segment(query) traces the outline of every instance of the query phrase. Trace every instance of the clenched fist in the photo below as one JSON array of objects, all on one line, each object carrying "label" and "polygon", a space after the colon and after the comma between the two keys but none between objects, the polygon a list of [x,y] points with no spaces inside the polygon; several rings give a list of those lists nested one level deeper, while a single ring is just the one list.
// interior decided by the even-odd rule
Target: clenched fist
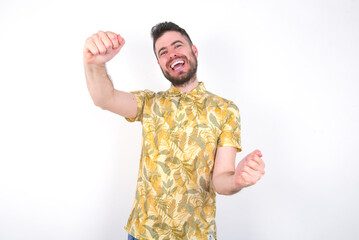
[{"label": "clenched fist", "polygon": [[108,32],[99,31],[98,33],[94,34],[86,40],[84,47],[84,64],[103,64],[111,60],[121,49],[125,43],[125,40],[118,34],[112,32],[106,31]]},{"label": "clenched fist", "polygon": [[235,186],[241,188],[250,186],[254,184],[264,175],[265,171],[264,172],[265,165],[262,159],[262,154],[259,150],[255,150],[240,161],[235,171]]}]

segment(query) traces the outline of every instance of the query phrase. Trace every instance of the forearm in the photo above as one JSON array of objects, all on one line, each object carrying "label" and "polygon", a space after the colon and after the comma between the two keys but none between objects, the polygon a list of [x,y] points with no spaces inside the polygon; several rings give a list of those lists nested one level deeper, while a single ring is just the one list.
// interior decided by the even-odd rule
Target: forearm
[{"label": "forearm", "polygon": [[92,99],[95,105],[100,107],[102,108],[106,108],[106,102],[112,97],[114,92],[114,88],[112,83],[106,71],[106,69],[105,64],[85,64],[84,67],[85,67],[85,71],[87,86]]},{"label": "forearm", "polygon": [[229,171],[227,172],[223,172],[217,175],[214,175],[213,178],[213,185],[215,190],[218,194],[227,195],[231,195],[236,193],[240,191],[241,189],[241,187],[236,186],[235,183],[235,172],[233,171]]},{"label": "forearm", "polygon": [[234,166],[235,158],[235,148],[230,148],[222,147],[217,150],[215,165],[213,173],[213,186],[217,193],[225,195],[230,195],[238,192],[243,188],[248,187],[254,184],[264,175],[265,171],[264,172],[265,165],[262,159],[261,160],[262,155],[260,151],[256,150],[249,154],[238,163],[237,167]]}]

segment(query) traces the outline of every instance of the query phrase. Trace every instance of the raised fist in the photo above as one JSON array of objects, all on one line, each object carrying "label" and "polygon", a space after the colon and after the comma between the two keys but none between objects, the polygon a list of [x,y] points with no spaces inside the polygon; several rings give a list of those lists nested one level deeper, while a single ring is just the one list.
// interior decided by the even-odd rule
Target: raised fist
[{"label": "raised fist", "polygon": [[125,43],[125,40],[118,34],[111,32],[107,31],[107,32],[100,31],[86,39],[84,47],[83,55],[84,59],[84,64],[103,64],[111,60],[121,49]]}]

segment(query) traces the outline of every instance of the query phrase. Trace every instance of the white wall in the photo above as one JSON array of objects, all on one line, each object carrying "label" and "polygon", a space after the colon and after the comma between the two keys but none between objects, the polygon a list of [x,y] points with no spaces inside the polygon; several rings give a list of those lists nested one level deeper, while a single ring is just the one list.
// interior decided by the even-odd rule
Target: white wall
[{"label": "white wall", "polygon": [[86,37],[101,29],[121,33],[127,42],[121,53],[107,66],[117,88],[128,91],[148,88],[156,91],[168,89],[169,83],[162,75],[153,55],[150,28],[159,21],[172,20],[188,31],[199,50],[199,79],[204,82],[208,90],[235,101],[241,110],[243,153],[238,154],[238,160],[257,147],[262,150],[267,166],[267,174],[258,184],[230,197],[218,196],[217,222],[219,239],[244,239],[248,240],[359,239],[358,175],[359,109],[359,2],[354,0],[325,0],[219,1],[88,1],[44,1],[17,1],[3,0],[0,4],[0,240],[31,239],[73,240],[126,239],[126,234],[123,228],[129,215],[134,196],[140,151],[141,127],[139,123],[130,124],[120,117],[95,107],[87,93],[82,63],[82,48]]}]

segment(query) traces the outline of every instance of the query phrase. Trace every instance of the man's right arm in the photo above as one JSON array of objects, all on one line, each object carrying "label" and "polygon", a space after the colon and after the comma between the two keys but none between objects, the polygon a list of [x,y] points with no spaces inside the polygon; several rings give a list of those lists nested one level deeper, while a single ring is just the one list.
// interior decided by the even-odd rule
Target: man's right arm
[{"label": "man's right arm", "polygon": [[95,105],[125,117],[130,118],[136,117],[137,113],[137,102],[135,96],[131,93],[121,91],[114,89],[113,85],[107,73],[105,64],[118,54],[125,43],[124,39],[119,35],[112,32],[107,32],[99,31],[98,33],[94,34],[86,40],[83,53],[84,59],[84,65],[88,90]]}]

